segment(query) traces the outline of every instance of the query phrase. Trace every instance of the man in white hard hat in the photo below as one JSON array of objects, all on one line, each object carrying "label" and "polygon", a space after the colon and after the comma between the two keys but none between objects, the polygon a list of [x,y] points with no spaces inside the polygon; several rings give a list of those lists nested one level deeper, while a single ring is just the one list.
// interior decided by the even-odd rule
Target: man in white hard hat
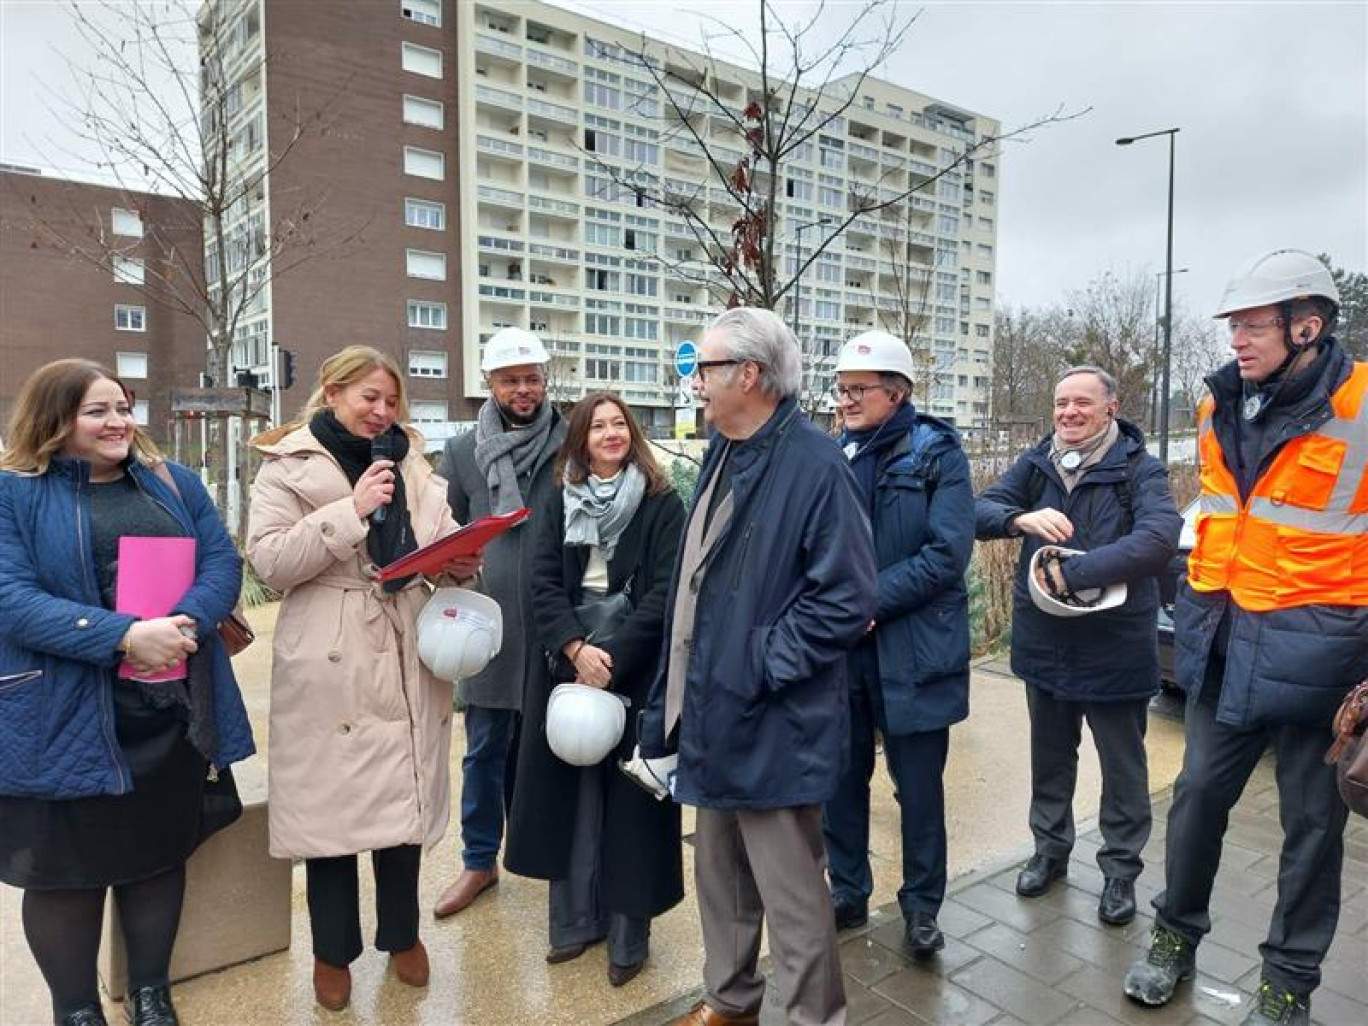
[{"label": "man in white hard hat", "polygon": [[[462,871],[439,899],[433,912],[440,918],[458,913],[498,881],[497,859],[503,836],[510,756],[527,673],[538,653],[527,614],[529,570],[524,553],[525,524],[505,533],[485,547],[480,589],[498,602],[503,612],[503,649],[482,672],[460,682],[467,740],[461,795]],[[479,410],[476,429],[448,441],[438,471],[448,481],[448,500],[459,523],[537,505],[550,494],[553,463],[566,431],[562,417],[546,399],[546,370],[550,358],[537,335],[519,328],[503,328],[492,335],[486,343],[480,366],[491,396]]]},{"label": "man in white hard hat", "polygon": [[757,964],[765,922],[786,1022],[809,1024],[844,1024],[846,1005],[832,908],[823,872],[821,807],[833,794],[846,734],[845,653],[864,633],[875,609],[875,573],[870,530],[853,477],[835,444],[804,417],[797,404],[802,369],[794,335],[772,311],[740,307],[717,316],[702,339],[695,388],[714,433],[703,465],[670,590],[663,664],[640,720],[640,755],[652,760],[678,750],[674,798],[697,807],[695,874],[704,945],[704,1000],[675,1022],[689,1026],[756,1026],[766,984]]},{"label": "man in white hard hat", "polygon": [[1168,818],[1164,891],[1155,898],[1155,928],[1149,954],[1126,973],[1124,992],[1144,1005],[1163,1005],[1195,971],[1196,947],[1212,927],[1209,904],[1229,814],[1266,747],[1274,748],[1283,839],[1273,917],[1262,945],[1262,980],[1245,1023],[1254,1026],[1304,1024],[1338,920],[1346,808],[1337,791],[1335,768],[1322,763],[1334,714],[1348,690],[1368,673],[1368,364],[1351,360],[1333,336],[1340,298],[1329,271],[1317,258],[1299,250],[1278,250],[1250,262],[1228,284],[1215,317],[1227,319],[1235,358],[1206,379],[1210,392],[1197,411],[1201,502],[1193,551],[1175,609],[1175,672],[1187,696],[1184,760]]},{"label": "man in white hard hat", "polygon": [[824,807],[824,831],[837,929],[863,926],[873,882],[869,856],[870,782],[875,767],[875,736],[878,731],[901,811],[902,875],[898,898],[905,922],[905,939],[914,954],[927,957],[945,946],[937,919],[946,888],[947,860],[943,778],[951,725],[968,716],[970,644],[967,589],[964,580],[974,542],[974,502],[968,462],[952,425],[918,412],[911,401],[913,363],[907,344],[889,333],[874,330],[852,338],[839,352],[833,394],[845,425],[839,440],[855,475],[871,521],[878,568],[878,605],[868,632],[847,658],[850,716],[850,757],[841,774],[836,794]]},{"label": "man in white hard hat", "polygon": [[[1025,452],[976,502],[978,539],[1024,537],[1013,592],[1011,668],[1025,683],[1030,726],[1031,794],[1029,820],[1036,851],[1019,873],[1015,889],[1023,898],[1043,895],[1067,873],[1075,836],[1073,805],[1082,724],[1086,719],[1098,754],[1103,783],[1098,820],[1103,842],[1096,859],[1105,879],[1096,914],[1105,925],[1126,925],[1136,915],[1135,882],[1143,868],[1141,853],[1152,829],[1145,738],[1149,700],[1159,689],[1157,618],[1160,601],[1156,578],[1175,553],[1182,523],[1169,489],[1167,469],[1148,453],[1139,427],[1117,416],[1119,404],[1114,377],[1096,366],[1070,367],[1055,385],[1053,433]],[[1045,580],[1038,581],[1057,602],[1036,604],[1027,580],[1035,553],[1043,547],[1050,549],[1037,563]],[[1099,599],[1119,583],[1126,583],[1125,601],[1113,608]],[[1061,559],[1062,549],[1082,551]]]}]

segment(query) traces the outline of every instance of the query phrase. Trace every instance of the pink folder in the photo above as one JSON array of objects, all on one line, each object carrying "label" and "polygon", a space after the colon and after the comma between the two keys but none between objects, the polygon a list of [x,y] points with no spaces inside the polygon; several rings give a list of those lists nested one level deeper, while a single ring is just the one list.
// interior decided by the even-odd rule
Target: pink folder
[{"label": "pink folder", "polygon": [[[167,616],[193,585],[195,571],[196,539],[185,537],[125,537],[119,539],[116,587],[116,611],[147,619]],[[119,676],[150,682],[184,679],[188,673],[183,660],[171,669],[139,675],[126,660],[119,665]]]}]

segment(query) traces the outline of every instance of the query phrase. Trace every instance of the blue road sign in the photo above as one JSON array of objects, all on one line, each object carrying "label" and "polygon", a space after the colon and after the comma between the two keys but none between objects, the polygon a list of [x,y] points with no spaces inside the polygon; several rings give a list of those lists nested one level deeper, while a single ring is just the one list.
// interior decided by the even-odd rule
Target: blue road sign
[{"label": "blue road sign", "polygon": [[677,374],[681,377],[688,377],[694,374],[697,368],[698,360],[698,350],[696,344],[689,341],[681,342],[675,351],[674,364]]}]

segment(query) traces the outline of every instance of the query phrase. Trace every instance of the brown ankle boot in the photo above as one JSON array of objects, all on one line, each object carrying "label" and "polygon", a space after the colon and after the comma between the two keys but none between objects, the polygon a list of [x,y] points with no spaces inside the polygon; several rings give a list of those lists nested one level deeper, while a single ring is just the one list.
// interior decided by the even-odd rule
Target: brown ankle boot
[{"label": "brown ankle boot", "polygon": [[314,963],[313,982],[316,1001],[323,1007],[331,1011],[339,1011],[347,1007],[349,1003],[351,990],[351,980],[349,968],[345,966],[339,967],[316,958]]},{"label": "brown ankle boot", "polygon": [[406,951],[391,953],[390,961],[400,981],[412,987],[426,987],[430,976],[430,967],[428,955],[422,941],[417,941],[414,946]]}]

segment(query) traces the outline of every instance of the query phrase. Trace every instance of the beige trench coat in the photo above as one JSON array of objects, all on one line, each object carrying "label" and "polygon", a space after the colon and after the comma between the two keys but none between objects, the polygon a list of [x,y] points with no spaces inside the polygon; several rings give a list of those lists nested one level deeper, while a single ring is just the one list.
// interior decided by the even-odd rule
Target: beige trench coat
[{"label": "beige trench coat", "polygon": [[[305,426],[257,449],[265,459],[252,488],[247,557],[263,581],[284,595],[274,636],[268,764],[270,852],[280,858],[328,857],[407,844],[435,845],[448,825],[450,800],[449,763],[453,686],[432,676],[417,658],[415,622],[430,592],[421,577],[397,594],[383,594],[366,550],[368,523],[355,515],[351,487],[340,466]],[[414,451],[401,466],[417,545],[422,546],[455,529],[443,482]]]}]

